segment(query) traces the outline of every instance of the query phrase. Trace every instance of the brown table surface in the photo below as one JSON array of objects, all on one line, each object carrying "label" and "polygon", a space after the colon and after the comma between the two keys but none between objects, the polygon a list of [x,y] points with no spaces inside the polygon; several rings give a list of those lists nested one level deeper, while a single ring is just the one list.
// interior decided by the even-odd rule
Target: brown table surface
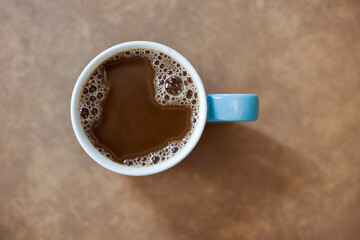
[{"label": "brown table surface", "polygon": [[[360,1],[291,0],[267,1],[263,0],[245,1],[72,1],[3,1],[0,6],[0,104],[0,239],[212,239],[360,239]],[[179,164],[166,172],[146,177],[127,177],[110,172],[91,160],[77,142],[70,123],[69,104],[75,81],[88,62],[100,52],[113,45],[130,40],[148,40],[163,43],[179,51],[192,63],[202,77],[207,93],[257,93],[260,99],[260,113],[258,122],[245,123],[208,124],[199,143],[193,152]]]}]

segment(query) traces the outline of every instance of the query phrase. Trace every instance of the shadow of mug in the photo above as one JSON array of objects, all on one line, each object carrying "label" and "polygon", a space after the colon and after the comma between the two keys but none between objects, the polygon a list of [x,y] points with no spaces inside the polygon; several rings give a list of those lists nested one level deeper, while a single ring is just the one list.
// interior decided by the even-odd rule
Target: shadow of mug
[{"label": "shadow of mug", "polygon": [[297,194],[301,184],[297,181],[308,168],[302,164],[300,157],[291,150],[258,132],[245,127],[238,123],[213,123],[206,126],[203,135],[198,144],[191,154],[175,167],[162,173],[146,177],[133,178],[129,180],[139,192],[143,201],[156,211],[160,222],[167,226],[174,235],[174,239],[220,239],[231,233],[240,238],[236,231],[250,232],[256,229],[251,227],[257,225],[263,216],[271,217],[282,198],[290,197]]}]

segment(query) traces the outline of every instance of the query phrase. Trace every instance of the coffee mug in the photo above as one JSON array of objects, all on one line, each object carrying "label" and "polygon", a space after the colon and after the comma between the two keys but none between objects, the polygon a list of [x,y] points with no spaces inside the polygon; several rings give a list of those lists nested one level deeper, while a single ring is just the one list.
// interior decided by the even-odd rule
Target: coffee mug
[{"label": "coffee mug", "polygon": [[[153,174],[161,172],[175,165],[185,158],[194,148],[202,135],[206,122],[226,122],[253,121],[257,120],[259,104],[257,95],[253,94],[212,94],[206,95],[204,87],[200,77],[188,60],[179,53],[169,47],[158,43],[146,41],[133,41],[119,44],[108,49],[102,52],[93,59],[85,68],[80,75],[73,90],[70,109],[72,125],[76,136],[80,144],[87,154],[100,165],[114,172],[126,175],[137,176],[141,176]],[[199,110],[198,122],[191,137],[184,147],[175,155],[170,159],[152,166],[142,167],[133,167],[120,164],[112,161],[99,152],[90,142],[81,126],[80,119],[79,103],[82,86],[93,70],[100,64],[110,57],[119,52],[136,48],[142,48],[151,49],[162,52],[170,56],[179,62],[189,73],[198,90]]]}]

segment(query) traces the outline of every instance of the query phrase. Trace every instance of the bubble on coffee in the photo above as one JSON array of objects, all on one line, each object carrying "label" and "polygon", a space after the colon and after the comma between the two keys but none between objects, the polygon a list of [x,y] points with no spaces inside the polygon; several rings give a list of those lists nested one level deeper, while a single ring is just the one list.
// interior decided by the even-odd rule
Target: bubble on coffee
[{"label": "bubble on coffee", "polygon": [[169,141],[166,146],[156,151],[153,151],[145,155],[132,158],[125,159],[122,164],[133,167],[146,167],[163,162],[173,157],[181,151],[190,139],[198,122],[199,112],[199,103],[197,89],[190,75],[185,68],[179,62],[168,55],[156,50],[137,48],[116,53],[96,67],[88,77],[83,86],[80,98],[79,114],[82,127],[89,140],[96,148],[100,153],[110,160],[114,160],[114,154],[101,147],[96,146],[95,136],[92,133],[92,129],[101,118],[102,110],[101,104],[106,98],[109,88],[104,80],[103,72],[106,63],[124,58],[143,57],[150,61],[151,65],[154,70],[155,74],[153,81],[155,91],[154,100],[159,104],[165,106],[184,106],[191,109],[191,129],[185,135],[184,139]]}]

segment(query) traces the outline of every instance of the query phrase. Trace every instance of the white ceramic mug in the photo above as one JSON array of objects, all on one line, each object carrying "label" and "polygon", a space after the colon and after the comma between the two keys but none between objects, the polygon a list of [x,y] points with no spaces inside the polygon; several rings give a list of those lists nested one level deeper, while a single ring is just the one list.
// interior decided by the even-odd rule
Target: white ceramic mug
[{"label": "white ceramic mug", "polygon": [[[94,160],[102,166],[112,171],[125,175],[140,176],[154,174],[165,170],[177,164],[191,152],[199,140],[203,132],[207,117],[209,121],[249,121],[256,120],[258,104],[256,95],[246,94],[234,94],[230,97],[222,94],[216,95],[208,95],[208,101],[203,84],[197,72],[187,59],[174,50],[164,45],[158,43],[145,41],[133,41],[119,44],[108,49],[102,52],[93,59],[85,68],[82,72],[77,81],[74,88],[71,101],[71,119],[73,128],[76,136],[79,142],[87,154]],[[91,143],[85,134],[81,125],[80,120],[79,101],[82,88],[85,82],[95,68],[107,59],[117,53],[134,48],[141,48],[154,49],[170,56],[179,62],[188,72],[196,86],[198,91],[199,108],[198,119],[193,133],[188,141],[172,158],[154,165],[145,167],[133,167],[120,164],[112,161],[99,152]],[[256,109],[255,114],[249,118],[249,110],[245,111],[239,111],[238,107],[240,103],[247,106],[248,109]],[[232,118],[235,114],[240,115],[235,119],[230,118],[226,119],[216,115],[217,111],[223,117],[226,107],[230,109],[225,111],[227,113],[231,112]],[[211,102],[211,106],[219,105],[223,106],[211,110],[211,117],[208,116],[208,105],[207,101]],[[249,99],[251,100],[249,105]]]}]

